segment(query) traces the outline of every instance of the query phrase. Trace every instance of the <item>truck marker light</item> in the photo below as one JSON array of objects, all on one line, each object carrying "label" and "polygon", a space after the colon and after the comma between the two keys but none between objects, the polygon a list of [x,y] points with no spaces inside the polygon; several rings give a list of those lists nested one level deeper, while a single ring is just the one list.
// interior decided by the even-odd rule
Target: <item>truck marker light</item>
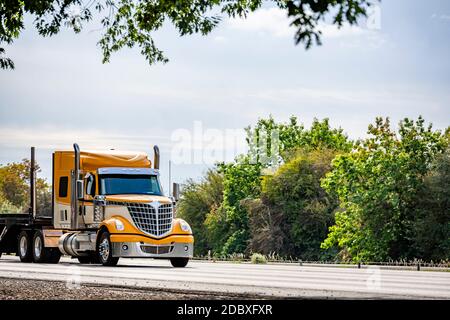
[{"label": "truck marker light", "polygon": [[123,231],[124,229],[124,223],[123,225],[122,221],[118,220],[115,220],[115,225],[117,230],[119,231]]}]

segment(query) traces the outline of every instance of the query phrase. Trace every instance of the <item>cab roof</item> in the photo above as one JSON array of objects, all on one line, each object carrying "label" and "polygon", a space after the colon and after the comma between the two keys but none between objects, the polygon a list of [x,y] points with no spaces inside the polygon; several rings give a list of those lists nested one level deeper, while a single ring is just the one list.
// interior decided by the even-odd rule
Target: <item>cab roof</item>
[{"label": "cab roof", "polygon": [[[122,167],[145,168],[151,168],[152,163],[148,158],[147,154],[143,152],[122,151],[110,150],[105,151],[91,150],[81,150],[80,155],[80,170],[93,171],[103,167]],[[69,169],[74,167],[74,151],[64,150],[55,151],[56,161],[56,165],[61,169]]]}]

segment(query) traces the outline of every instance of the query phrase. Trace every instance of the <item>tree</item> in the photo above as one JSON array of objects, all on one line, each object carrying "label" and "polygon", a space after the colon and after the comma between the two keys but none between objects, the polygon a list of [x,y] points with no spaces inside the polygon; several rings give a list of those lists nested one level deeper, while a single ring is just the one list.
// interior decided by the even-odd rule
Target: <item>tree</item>
[{"label": "tree", "polygon": [[441,132],[432,130],[432,126],[425,127],[423,118],[419,117],[417,121],[406,119],[400,122],[398,135],[391,129],[389,119],[377,118],[375,125],[370,125],[368,132],[371,136],[357,145],[352,152],[337,156],[333,163],[333,170],[323,179],[322,186],[331,194],[336,195],[339,199],[342,210],[336,213],[336,221],[322,247],[329,248],[336,246],[341,249],[341,257],[345,260],[368,260],[385,261],[389,259],[410,259],[418,256],[412,247],[415,240],[414,224],[416,219],[416,209],[420,202],[420,195],[424,186],[424,180],[430,169],[432,163],[445,147],[445,139]]},{"label": "tree", "polygon": [[[293,117],[286,123],[277,123],[271,116],[268,119],[260,119],[254,127],[247,127],[249,149],[248,153],[237,157],[234,162],[219,164],[218,168],[223,176],[223,203],[209,212],[205,222],[214,252],[225,255],[235,253],[247,253],[252,250],[256,250],[252,244],[258,242],[255,228],[256,216],[267,218],[267,224],[262,226],[274,240],[273,246],[277,247],[278,239],[277,232],[272,232],[269,225],[275,221],[280,221],[275,217],[252,209],[254,205],[264,211],[265,202],[260,203],[251,200],[259,199],[263,200],[267,198],[261,190],[262,171],[274,171],[281,170],[285,161],[291,161],[293,157],[299,157],[299,149],[306,153],[318,150],[330,149],[330,151],[323,151],[326,156],[337,152],[350,150],[352,144],[340,129],[332,129],[327,118],[322,121],[315,119],[310,129],[305,129],[303,125],[299,125],[297,118]],[[301,185],[302,181],[289,181],[289,175],[283,175],[280,179],[280,184],[286,182],[296,186]],[[320,157],[316,157],[317,163],[310,163],[310,167],[306,166],[300,169],[316,168],[322,165]],[[317,173],[310,177],[318,187],[321,176]],[[298,204],[296,197],[288,204],[302,208],[303,204]],[[325,236],[321,235],[316,246],[317,250]],[[279,155],[277,150],[271,147],[275,144],[280,146]],[[314,211],[312,207],[304,210]],[[287,198],[291,193],[284,193]],[[273,208],[280,205],[273,203]]]},{"label": "tree", "polygon": [[[262,6],[263,0],[232,0],[228,1],[218,0],[161,0],[157,1],[143,0],[94,0],[90,1],[76,0],[12,0],[0,2],[0,43],[11,44],[20,34],[24,27],[24,15],[29,13],[34,19],[34,25],[41,36],[52,36],[58,33],[63,25],[77,33],[81,31],[84,25],[93,19],[94,14],[98,14],[104,31],[98,43],[103,53],[103,63],[108,62],[112,53],[124,48],[138,46],[150,65],[156,62],[168,62],[167,58],[154,42],[152,34],[163,26],[165,21],[169,21],[177,30],[181,36],[199,33],[206,36],[225,16],[234,17],[245,17]],[[295,44],[302,43],[308,48],[315,44],[321,45],[319,23],[328,13],[331,17],[333,23],[340,27],[345,23],[356,24],[359,18],[366,16],[367,9],[371,4],[369,0],[272,0],[273,4],[286,11],[292,26],[296,27]],[[5,49],[0,47],[0,68],[14,68],[13,60],[5,56]]]},{"label": "tree", "polygon": [[186,220],[189,222],[194,232],[196,245],[195,246],[195,253],[198,255],[204,255],[215,245],[208,236],[206,231],[205,222],[208,214],[212,211],[216,210],[221,204],[223,200],[223,176],[215,168],[207,171],[202,181],[196,182],[192,180],[188,180],[182,190],[181,198],[177,205],[177,216]]},{"label": "tree", "polygon": [[271,115],[268,119],[259,119],[254,127],[250,126],[246,128],[247,136],[247,142],[249,146],[248,156],[255,162],[262,163],[268,167],[272,166],[276,167],[297,153],[298,149],[307,150],[328,149],[347,152],[351,150],[353,143],[343,132],[342,128],[331,128],[328,117],[322,120],[314,119],[310,129],[305,129],[303,124],[299,124],[298,118],[292,116],[287,123],[277,123]]},{"label": "tree", "polygon": [[328,229],[334,222],[334,213],[338,205],[337,198],[327,195],[320,185],[320,181],[331,168],[331,160],[336,156],[336,151],[327,149],[320,149],[312,151],[298,150],[295,156],[284,164],[280,166],[274,174],[263,177],[261,198],[248,204],[251,234],[250,251],[263,253],[267,254],[274,251],[283,256],[291,256],[307,260],[319,260],[331,258],[329,254],[320,249],[321,244],[327,235]]},{"label": "tree", "polygon": [[[30,162],[27,158],[18,163],[12,163],[5,165],[0,165],[0,212],[5,213],[23,213],[28,212],[29,206],[29,182]],[[48,216],[51,215],[51,192],[50,187],[44,179],[38,178],[36,181],[36,191],[37,209],[40,214]],[[36,172],[40,172],[40,167],[36,164]]]},{"label": "tree", "polygon": [[248,156],[243,156],[238,158],[235,163],[223,163],[219,164],[219,172],[223,174],[223,200],[221,206],[215,210],[211,211],[207,219],[206,225],[211,236],[215,241],[214,250],[224,255],[235,253],[243,253],[247,250],[249,236],[248,219],[247,211],[241,202],[246,199],[258,197],[260,190],[260,177],[261,165],[250,163]]},{"label": "tree", "polygon": [[418,203],[415,212],[415,219],[412,226],[414,236],[413,247],[417,257],[428,261],[432,260],[436,261],[443,260],[447,260],[450,256],[450,146],[448,146],[445,152],[436,157],[431,169],[424,179],[424,185],[418,196]]}]

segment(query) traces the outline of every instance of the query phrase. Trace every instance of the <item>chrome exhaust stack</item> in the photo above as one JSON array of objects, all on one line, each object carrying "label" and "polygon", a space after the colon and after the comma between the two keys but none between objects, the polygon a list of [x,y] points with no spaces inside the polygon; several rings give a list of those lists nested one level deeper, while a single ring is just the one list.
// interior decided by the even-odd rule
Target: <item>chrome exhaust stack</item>
[{"label": "chrome exhaust stack", "polygon": [[30,168],[30,200],[29,215],[31,219],[35,218],[36,214],[36,174],[35,153],[35,147],[31,147]]},{"label": "chrome exhaust stack", "polygon": [[84,192],[83,179],[80,180],[80,154],[81,154],[79,146],[77,143],[73,143],[74,151],[74,169],[72,175],[71,210],[71,229],[78,229],[79,227],[78,214],[79,216],[79,200],[84,198]]},{"label": "chrome exhaust stack", "polygon": [[154,145],[154,164],[153,162],[154,169],[159,169],[160,163],[160,154],[159,147],[156,145]]}]

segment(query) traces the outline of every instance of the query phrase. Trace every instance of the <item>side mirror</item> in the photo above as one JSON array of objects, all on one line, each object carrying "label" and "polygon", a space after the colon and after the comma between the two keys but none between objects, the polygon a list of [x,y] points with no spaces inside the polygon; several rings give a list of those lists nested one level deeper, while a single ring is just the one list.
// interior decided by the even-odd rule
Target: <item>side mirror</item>
[{"label": "side mirror", "polygon": [[83,200],[84,198],[84,181],[82,180],[77,180],[76,183],[77,196],[78,200]]},{"label": "side mirror", "polygon": [[174,197],[175,201],[178,201],[180,198],[180,185],[177,183],[173,183],[173,188],[172,186],[173,194],[173,199]]}]

